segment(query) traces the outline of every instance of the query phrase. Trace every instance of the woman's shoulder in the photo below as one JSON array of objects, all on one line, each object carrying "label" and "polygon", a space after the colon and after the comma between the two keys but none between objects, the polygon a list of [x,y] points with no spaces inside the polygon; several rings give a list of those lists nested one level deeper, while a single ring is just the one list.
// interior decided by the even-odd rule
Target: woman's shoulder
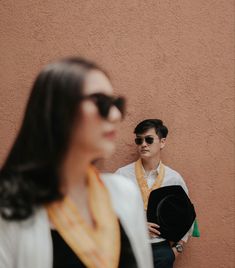
[{"label": "woman's shoulder", "polygon": [[102,173],[101,176],[101,178],[105,184],[106,185],[110,187],[114,187],[116,190],[128,192],[135,194],[139,192],[137,187],[136,184],[129,179],[121,175],[117,174],[106,173]]},{"label": "woman's shoulder", "polygon": [[136,208],[137,209],[141,208],[142,210],[143,203],[141,197],[140,191],[136,184],[127,178],[117,174],[101,174],[101,178],[108,190],[115,205],[122,207],[126,207],[124,208],[127,209],[126,205],[128,201],[129,208],[132,209]]},{"label": "woman's shoulder", "polygon": [[14,231],[18,229],[19,227],[18,221],[11,220],[5,219],[1,214],[0,219],[0,237],[2,237],[2,235],[7,235],[9,233]]},{"label": "woman's shoulder", "polygon": [[30,237],[31,235],[32,239],[36,233],[37,234],[38,231],[49,229],[47,214],[44,208],[39,208],[35,210],[35,211],[29,218],[21,220],[10,220],[4,219],[1,215],[0,218],[0,244],[2,243],[6,243],[15,247],[17,243],[25,237]]},{"label": "woman's shoulder", "polygon": [[35,225],[44,224],[47,222],[47,217],[46,210],[43,208],[37,208],[31,216],[26,219],[18,220],[10,220],[3,218],[5,217],[0,216],[0,233],[6,233],[4,234],[11,233],[15,233],[26,230],[29,230],[35,227]]},{"label": "woman's shoulder", "polygon": [[[0,267],[15,267],[14,263],[15,263],[17,257],[21,264],[16,267],[50,267],[49,265],[52,252],[50,239],[50,231],[46,212],[44,208],[39,208],[35,210],[35,213],[28,218],[24,220],[12,221],[6,220],[0,217]],[[35,259],[41,260],[39,264],[35,264]]]},{"label": "woman's shoulder", "polygon": [[126,173],[128,176],[129,174],[133,175],[135,171],[135,162],[131,162],[133,163],[130,163],[117,169],[117,170],[114,172],[118,174],[125,175],[126,177]]}]

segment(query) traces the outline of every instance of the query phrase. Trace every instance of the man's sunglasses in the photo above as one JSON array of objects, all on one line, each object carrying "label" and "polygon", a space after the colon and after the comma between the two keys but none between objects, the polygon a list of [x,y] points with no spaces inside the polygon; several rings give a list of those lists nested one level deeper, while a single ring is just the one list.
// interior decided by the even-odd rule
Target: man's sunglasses
[{"label": "man's sunglasses", "polygon": [[84,96],[83,99],[87,99],[93,101],[97,107],[100,115],[102,118],[106,119],[108,118],[111,107],[115,106],[120,112],[123,118],[125,114],[125,98],[123,97],[116,97],[107,95],[100,93],[96,93],[86,96]]},{"label": "man's sunglasses", "polygon": [[148,144],[153,144],[154,141],[154,137],[148,136],[144,137],[136,137],[135,140],[136,145],[142,145],[144,141]]}]

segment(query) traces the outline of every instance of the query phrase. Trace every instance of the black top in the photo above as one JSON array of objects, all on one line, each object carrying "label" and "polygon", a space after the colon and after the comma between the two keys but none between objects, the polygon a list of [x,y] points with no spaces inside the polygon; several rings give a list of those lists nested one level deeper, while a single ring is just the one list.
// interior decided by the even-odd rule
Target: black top
[{"label": "black top", "polygon": [[[56,230],[51,230],[52,237],[53,243],[53,268],[84,268],[86,267],[82,262],[75,254],[67,244]],[[120,223],[121,243],[121,250],[120,255],[119,268],[137,268],[137,263],[131,246],[128,238],[121,224]]]}]

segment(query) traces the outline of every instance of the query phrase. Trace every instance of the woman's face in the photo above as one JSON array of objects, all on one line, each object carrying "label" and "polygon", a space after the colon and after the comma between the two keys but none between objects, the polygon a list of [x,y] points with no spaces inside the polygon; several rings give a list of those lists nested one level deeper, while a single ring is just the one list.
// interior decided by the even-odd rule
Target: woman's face
[{"label": "woman's face", "polygon": [[[117,126],[121,119],[121,113],[115,106],[111,106],[107,119],[101,117],[95,102],[88,98],[83,100],[79,108],[79,114],[77,124],[77,126],[75,122],[74,134],[73,132],[72,143],[73,148],[84,154],[90,154],[93,159],[100,158],[109,156],[114,151],[115,147],[114,141],[116,136]],[[92,94],[100,93],[104,94],[108,96],[113,96],[113,89],[111,84],[108,78],[100,71],[96,70],[92,70],[86,75],[83,92],[83,96],[88,96]]]}]

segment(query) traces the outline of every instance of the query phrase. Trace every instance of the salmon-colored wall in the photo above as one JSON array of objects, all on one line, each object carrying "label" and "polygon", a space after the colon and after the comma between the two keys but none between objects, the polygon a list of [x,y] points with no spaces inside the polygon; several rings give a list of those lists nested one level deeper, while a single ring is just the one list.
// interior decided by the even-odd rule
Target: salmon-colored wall
[{"label": "salmon-colored wall", "polygon": [[132,131],[137,122],[145,118],[155,117],[163,119],[169,130],[168,144],[163,153],[163,162],[179,171],[184,177],[197,210],[201,234],[201,239],[191,239],[183,255],[177,261],[176,267],[189,268],[230,268],[235,267],[234,260],[235,244],[234,227],[234,124],[234,13],[232,0],[208,1],[196,0],[132,0],[128,1],[82,0],[77,1],[43,0],[23,0],[19,1],[1,0],[0,7],[0,135],[0,162],[2,163],[19,127],[31,83],[42,66],[51,60],[69,55],[81,55],[95,60],[106,68],[113,79],[113,83],[117,92],[128,97],[128,114],[121,127],[116,154],[109,160],[99,163],[103,170],[113,171],[120,166],[133,161],[136,157]]}]

